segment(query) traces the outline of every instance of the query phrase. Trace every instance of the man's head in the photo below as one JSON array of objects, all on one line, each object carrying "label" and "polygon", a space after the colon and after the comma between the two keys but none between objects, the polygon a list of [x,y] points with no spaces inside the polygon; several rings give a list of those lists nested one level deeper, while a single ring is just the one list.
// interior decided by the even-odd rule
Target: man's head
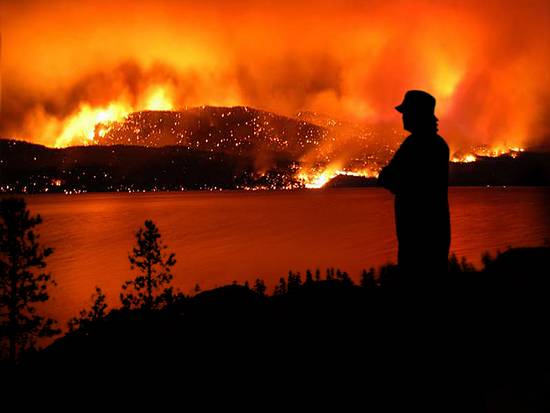
[{"label": "man's head", "polygon": [[435,98],[426,92],[418,90],[411,90],[406,92],[403,102],[394,108],[403,114],[403,123],[404,129],[411,132],[415,132],[435,128],[437,131],[437,119],[434,114],[436,102]]}]

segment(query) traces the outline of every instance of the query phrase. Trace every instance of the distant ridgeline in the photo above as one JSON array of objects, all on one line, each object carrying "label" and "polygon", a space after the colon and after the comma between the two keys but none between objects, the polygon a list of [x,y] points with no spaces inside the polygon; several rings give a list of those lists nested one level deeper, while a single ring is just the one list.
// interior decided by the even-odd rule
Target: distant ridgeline
[{"label": "distant ridgeline", "polygon": [[[163,146],[95,145],[55,149],[20,141],[0,140],[0,192],[9,193],[63,192],[68,193],[103,191],[206,190],[229,189],[287,189],[304,187],[296,177],[301,166],[300,157],[304,152],[297,147],[278,148],[276,143],[259,151],[206,150],[202,147],[194,148],[184,145]],[[523,152],[514,158],[505,155],[494,158],[481,158],[471,163],[450,163],[450,185],[495,186],[550,186],[550,153],[537,153]],[[327,183],[325,187],[375,186],[376,180],[372,178],[339,175]]]},{"label": "distant ridgeline", "polygon": [[274,156],[275,167],[279,174],[259,176],[255,173],[255,158],[248,156],[198,150],[190,150],[181,146],[150,147],[140,146],[81,146],[58,149],[17,141],[0,140],[0,192],[28,193],[45,192],[141,191],[164,190],[234,189],[271,183],[277,188],[281,188],[288,184],[287,180],[293,179],[295,165],[290,158],[283,155]]}]

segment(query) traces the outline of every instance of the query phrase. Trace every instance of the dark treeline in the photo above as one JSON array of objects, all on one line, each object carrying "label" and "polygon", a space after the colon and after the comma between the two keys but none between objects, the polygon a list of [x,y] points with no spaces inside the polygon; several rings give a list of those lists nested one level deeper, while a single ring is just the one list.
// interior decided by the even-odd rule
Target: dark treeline
[{"label": "dark treeline", "polygon": [[[152,191],[255,188],[272,189],[297,188],[304,185],[296,179],[296,172],[300,165],[300,159],[287,152],[263,152],[263,156],[270,161],[260,162],[257,157],[246,153],[240,154],[217,151],[213,152],[180,146],[149,147],[116,145],[112,146],[85,146],[54,149],[25,142],[0,139],[0,191],[5,193],[80,192]],[[481,158],[475,163],[450,163],[450,184],[458,186],[503,186],[550,186],[550,155],[546,153],[519,153],[516,158],[505,155],[495,158]],[[376,179],[363,177],[339,175],[330,182],[325,187],[353,187],[376,186]]]},{"label": "dark treeline", "polygon": [[10,193],[37,193],[142,191],[172,191],[187,190],[232,189],[248,187],[267,187],[271,189],[279,189],[296,183],[293,177],[296,164],[286,153],[265,153],[271,160],[269,167],[261,173],[256,172],[257,161],[255,157],[249,155],[207,151],[178,146],[155,147],[114,145],[110,146],[83,146],[55,149],[20,141],[0,139],[0,191]]},{"label": "dark treeline", "polygon": [[186,295],[171,288],[172,272],[177,260],[163,245],[158,228],[149,220],[136,234],[136,243],[129,256],[133,277],[120,288],[120,307],[108,310],[104,294],[99,287],[93,295],[91,305],[69,322],[69,331],[45,349],[26,352],[15,365],[5,362],[2,369],[11,369],[24,377],[34,377],[55,371],[76,380],[97,372],[106,377],[123,377],[131,382],[134,370],[141,383],[169,381],[178,385],[182,397],[191,397],[201,390],[215,397],[227,391],[233,392],[233,401],[259,396],[267,403],[295,399],[318,405],[329,399],[343,405],[352,400],[365,410],[370,406],[383,406],[382,411],[545,411],[550,381],[550,367],[548,330],[550,326],[550,247],[510,249],[495,256],[484,255],[482,269],[477,269],[464,260],[451,256],[448,275],[435,284],[425,282],[421,273],[414,280],[403,279],[394,265],[363,271],[358,282],[340,269],[309,270],[304,273],[291,271],[273,287],[258,279],[241,285],[237,283],[206,291],[197,286],[194,294]]}]

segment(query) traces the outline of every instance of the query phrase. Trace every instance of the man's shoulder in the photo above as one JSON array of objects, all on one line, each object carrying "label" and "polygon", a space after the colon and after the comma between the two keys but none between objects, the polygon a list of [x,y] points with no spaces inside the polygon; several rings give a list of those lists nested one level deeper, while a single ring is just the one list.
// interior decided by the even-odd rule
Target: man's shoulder
[{"label": "man's shoulder", "polygon": [[411,134],[404,139],[399,148],[406,148],[415,144],[416,139],[415,135]]}]

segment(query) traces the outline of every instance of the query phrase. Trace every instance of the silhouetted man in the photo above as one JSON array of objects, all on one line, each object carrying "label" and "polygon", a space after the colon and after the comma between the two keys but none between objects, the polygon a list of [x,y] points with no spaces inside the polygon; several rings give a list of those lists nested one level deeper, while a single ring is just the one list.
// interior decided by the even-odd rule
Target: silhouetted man
[{"label": "silhouetted man", "polygon": [[395,216],[398,245],[398,266],[401,274],[410,282],[435,281],[447,272],[450,237],[450,224],[448,200],[448,183],[449,149],[443,138],[438,135],[437,119],[434,114],[436,101],[434,97],[424,91],[412,90],[406,93],[403,102],[395,109],[402,113],[404,129],[412,133],[403,142],[388,165],[383,168],[379,176],[378,183],[395,194]]}]

